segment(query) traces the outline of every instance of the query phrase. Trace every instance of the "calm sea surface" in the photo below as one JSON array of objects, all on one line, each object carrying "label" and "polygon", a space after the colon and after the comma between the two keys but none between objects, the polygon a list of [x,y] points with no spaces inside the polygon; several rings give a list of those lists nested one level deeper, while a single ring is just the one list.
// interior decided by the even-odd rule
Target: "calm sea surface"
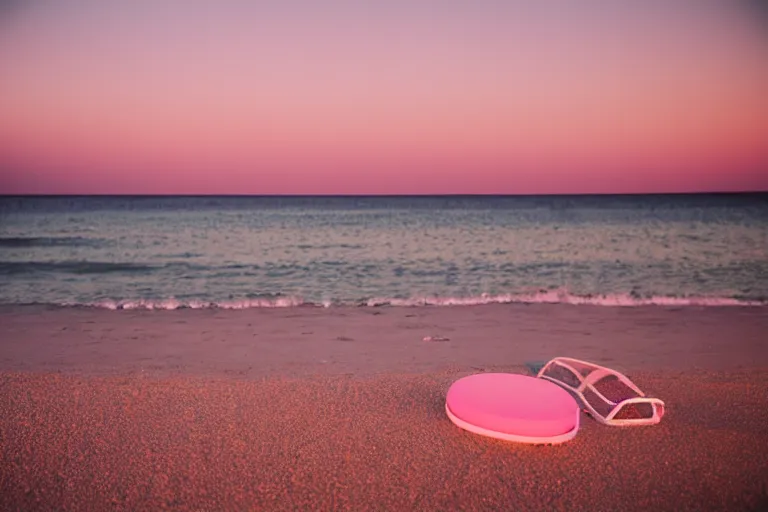
[{"label": "calm sea surface", "polygon": [[236,307],[355,304],[465,304],[489,302],[557,302],[635,305],[640,304],[768,304],[768,194],[749,195],[514,197],[0,197],[0,303],[37,303],[110,307]]}]

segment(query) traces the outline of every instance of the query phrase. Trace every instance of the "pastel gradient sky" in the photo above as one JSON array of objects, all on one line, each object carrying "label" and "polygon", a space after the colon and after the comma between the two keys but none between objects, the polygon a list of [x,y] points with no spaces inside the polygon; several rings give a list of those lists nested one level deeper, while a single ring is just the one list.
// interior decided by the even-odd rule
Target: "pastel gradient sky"
[{"label": "pastel gradient sky", "polygon": [[105,194],[485,194],[672,192],[768,190],[768,11],[756,0],[542,0],[532,1],[492,0],[284,1],[172,0],[17,0],[0,6],[0,193]]}]

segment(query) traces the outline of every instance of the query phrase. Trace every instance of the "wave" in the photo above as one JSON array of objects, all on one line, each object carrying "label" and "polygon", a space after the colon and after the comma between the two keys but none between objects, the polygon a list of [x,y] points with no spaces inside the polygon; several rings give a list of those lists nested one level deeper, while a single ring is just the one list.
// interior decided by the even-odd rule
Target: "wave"
[{"label": "wave", "polygon": [[375,298],[367,300],[365,305],[370,306],[465,306],[489,304],[512,304],[516,303],[531,304],[556,304],[633,307],[640,306],[759,306],[768,305],[768,300],[757,300],[734,297],[692,296],[657,296],[641,297],[634,294],[575,295],[563,290],[553,290],[529,293],[492,295],[487,294],[471,297],[421,297],[402,299]]},{"label": "wave", "polygon": [[331,303],[323,304],[314,304],[297,297],[281,297],[273,299],[245,299],[221,301],[187,300],[179,300],[172,298],[155,300],[145,299],[121,301],[105,300],[82,304],[68,303],[59,305],[66,306],[80,306],[93,307],[114,310],[166,310],[189,309],[240,309],[263,308],[279,308],[305,306],[320,306],[329,307]]},{"label": "wave", "polygon": [[0,248],[19,248],[42,247],[79,247],[83,246],[90,247],[96,247],[103,244],[102,240],[77,236],[72,237],[0,237]]},{"label": "wave", "polygon": [[116,272],[149,272],[156,268],[150,265],[130,263],[94,262],[80,262],[76,261],[58,262],[24,262],[6,261],[0,263],[0,275],[6,275],[32,273],[60,272],[74,274],[98,274]]},{"label": "wave", "polygon": [[83,303],[66,302],[54,305],[62,307],[84,307],[114,310],[167,310],[190,309],[241,309],[264,308],[319,307],[426,307],[473,306],[491,304],[556,304],[616,307],[629,307],[652,306],[674,307],[703,306],[707,307],[738,306],[759,307],[768,305],[768,298],[754,300],[736,297],[692,296],[661,296],[639,297],[632,294],[576,295],[563,290],[555,290],[532,293],[457,297],[372,298],[358,301],[325,300],[321,302],[306,301],[300,297],[288,296],[261,298],[232,299],[221,301],[209,301],[196,299],[180,300],[175,298],[157,299],[116,300],[107,299]]},{"label": "wave", "polygon": [[185,262],[175,262],[156,265],[143,263],[121,262],[75,261],[0,261],[0,275],[15,275],[29,273],[48,273],[83,274],[130,273],[145,273],[162,269],[205,270],[209,267]]}]

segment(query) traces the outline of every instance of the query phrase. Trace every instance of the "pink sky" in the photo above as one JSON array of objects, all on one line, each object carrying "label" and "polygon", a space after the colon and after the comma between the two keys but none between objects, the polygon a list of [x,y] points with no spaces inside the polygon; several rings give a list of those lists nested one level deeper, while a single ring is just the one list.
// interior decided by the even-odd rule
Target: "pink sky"
[{"label": "pink sky", "polygon": [[742,0],[554,1],[521,2],[482,0],[474,2],[394,0],[370,8],[361,2],[289,0],[264,8],[264,2],[139,0],[131,2],[29,0],[0,10],[0,193],[320,194],[579,193],[768,190],[768,20]]}]

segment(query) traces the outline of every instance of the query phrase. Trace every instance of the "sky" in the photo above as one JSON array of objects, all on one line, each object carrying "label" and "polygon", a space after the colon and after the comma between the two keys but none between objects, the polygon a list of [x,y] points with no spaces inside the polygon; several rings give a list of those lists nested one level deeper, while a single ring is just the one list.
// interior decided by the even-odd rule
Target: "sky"
[{"label": "sky", "polygon": [[768,190],[768,11],[760,0],[535,0],[390,0],[383,2],[292,0],[273,1],[189,0],[8,0],[0,3],[0,194],[490,194],[635,193]]}]

